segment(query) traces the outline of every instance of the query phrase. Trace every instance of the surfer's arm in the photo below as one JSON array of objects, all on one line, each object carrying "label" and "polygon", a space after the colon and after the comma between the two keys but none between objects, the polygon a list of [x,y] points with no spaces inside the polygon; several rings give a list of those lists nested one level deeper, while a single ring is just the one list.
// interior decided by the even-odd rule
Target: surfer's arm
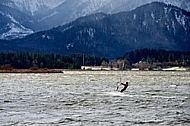
[{"label": "surfer's arm", "polygon": [[125,84],[123,83],[120,84],[125,86]]}]

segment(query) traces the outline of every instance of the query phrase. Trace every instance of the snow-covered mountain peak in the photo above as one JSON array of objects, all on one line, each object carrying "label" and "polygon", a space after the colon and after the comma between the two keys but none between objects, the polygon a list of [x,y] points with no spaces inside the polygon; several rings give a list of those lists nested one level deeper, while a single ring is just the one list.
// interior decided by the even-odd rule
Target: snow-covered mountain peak
[{"label": "snow-covered mountain peak", "polygon": [[[151,2],[164,2],[164,3],[173,5],[186,10],[190,12],[190,0],[0,0],[0,29],[0,35],[4,33],[2,31],[6,31],[7,33],[7,27],[8,25],[9,29],[16,28],[14,27],[20,25],[19,28],[23,29],[24,26],[25,28],[23,31],[30,31],[30,32],[27,33],[32,33],[31,31],[35,31],[33,32],[40,31],[50,29],[54,27],[68,23],[80,17],[92,14],[99,12],[102,12],[108,14],[112,14],[117,13],[123,11],[130,11],[136,9],[136,8]],[[11,22],[18,25],[11,25],[10,26]],[[154,17],[154,15],[150,16]],[[11,16],[6,16],[9,15]]]},{"label": "snow-covered mountain peak", "polygon": [[[108,4],[111,4],[109,3],[113,0],[81,0],[80,3],[81,4],[80,7],[79,5],[77,9],[81,7],[82,6],[83,6],[81,9],[82,12],[81,16],[84,16],[89,14],[93,12],[97,12],[99,10],[100,12],[99,8],[102,8]],[[84,5],[87,5],[85,8]]]},{"label": "snow-covered mountain peak", "polygon": [[8,4],[10,7],[15,7],[21,11],[27,11],[31,13],[31,15],[33,15],[37,12],[44,11],[46,9],[52,9],[56,7],[60,4],[64,2],[65,1],[67,0],[9,0],[12,2]]},{"label": "snow-covered mountain peak", "polygon": [[107,13],[114,13],[120,11],[120,10],[125,11],[129,11],[136,8],[137,7],[147,3],[154,2],[156,1],[174,5],[184,9],[188,11],[190,11],[190,0],[3,0],[2,2],[6,3],[9,7],[15,8],[20,10],[21,11],[26,13],[30,13],[31,15],[35,15],[41,13],[47,12],[48,10],[53,9],[57,7],[62,4],[68,5],[68,7],[72,5],[74,8],[72,9],[77,9],[83,7],[82,12],[84,14],[88,14],[91,12],[97,11],[97,10],[101,11],[105,11]]}]

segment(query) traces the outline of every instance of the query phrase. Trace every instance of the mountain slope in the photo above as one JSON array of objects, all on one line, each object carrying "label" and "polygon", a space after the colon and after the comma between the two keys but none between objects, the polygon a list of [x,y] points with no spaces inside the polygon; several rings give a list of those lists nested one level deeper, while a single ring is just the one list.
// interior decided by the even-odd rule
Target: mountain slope
[{"label": "mountain slope", "polygon": [[12,39],[22,37],[28,34],[34,33],[33,32],[32,28],[35,22],[31,17],[19,11],[8,7],[1,4],[0,5],[0,35],[0,39]]},{"label": "mountain slope", "polygon": [[35,15],[41,13],[43,13],[58,6],[60,4],[66,0],[1,0],[1,3],[11,8],[13,8],[23,12],[29,15]]},{"label": "mountain slope", "polygon": [[5,46],[12,47],[6,50],[4,49],[2,50],[6,52],[15,51],[21,52],[22,51],[32,52],[49,53],[58,53],[62,54],[79,53],[94,54],[99,56],[114,57],[121,56],[127,51],[144,48],[164,49],[169,50],[178,50],[185,51],[190,50],[190,13],[173,6],[160,3],[154,3],[148,4],[129,12],[121,12],[116,14],[110,15],[99,13],[84,17],[78,19],[68,24],[46,31],[36,33],[26,37],[25,38],[7,42]]},{"label": "mountain slope", "polygon": [[[46,30],[61,25],[63,25],[72,21],[82,16],[84,16],[99,12],[107,13],[108,14],[112,14],[117,13],[123,11],[130,11],[140,6],[153,1],[159,1],[179,7],[190,11],[190,1],[188,0],[1,0],[0,3],[1,6],[6,6],[8,9],[3,10],[3,8],[0,8],[3,15],[1,15],[1,19],[4,23],[0,27],[1,31],[0,35],[0,39],[12,39],[16,37],[22,37],[26,35],[30,34],[34,32]],[[16,15],[23,15],[23,17],[28,17],[24,19],[26,23],[22,24],[22,20],[17,19]],[[9,17],[13,17],[17,22],[16,26],[15,23],[10,23],[11,18]],[[7,29],[7,24],[9,24],[9,29],[13,29],[8,32]],[[9,14],[8,12],[9,18],[6,14],[6,11],[9,10]],[[18,24],[22,25],[23,26],[18,26]],[[14,15],[10,14],[14,13]]]},{"label": "mountain slope", "polygon": [[48,12],[43,14],[39,20],[40,26],[44,26],[42,25],[45,24],[44,28],[41,29],[47,29],[60,25],[62,25],[69,22],[74,20],[80,17],[99,12],[101,12],[109,14],[117,13],[123,11],[130,11],[136,8],[145,4],[150,3],[154,1],[158,1],[173,5],[183,8],[190,11],[190,1],[186,0],[65,0],[64,2],[57,7],[48,11]]}]

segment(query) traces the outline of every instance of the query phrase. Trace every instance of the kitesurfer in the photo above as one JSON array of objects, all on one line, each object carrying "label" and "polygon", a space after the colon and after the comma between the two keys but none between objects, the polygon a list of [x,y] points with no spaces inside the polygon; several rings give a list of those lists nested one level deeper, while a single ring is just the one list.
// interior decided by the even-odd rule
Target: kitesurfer
[{"label": "kitesurfer", "polygon": [[119,92],[122,92],[126,90],[128,86],[128,82],[124,83],[122,83],[120,84],[124,86],[124,88]]}]

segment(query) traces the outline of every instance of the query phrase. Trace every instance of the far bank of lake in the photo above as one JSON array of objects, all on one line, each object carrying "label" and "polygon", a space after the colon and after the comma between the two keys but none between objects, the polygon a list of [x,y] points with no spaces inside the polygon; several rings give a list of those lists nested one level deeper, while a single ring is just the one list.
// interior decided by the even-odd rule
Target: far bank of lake
[{"label": "far bank of lake", "polygon": [[12,69],[10,70],[0,70],[0,73],[62,73],[64,72],[60,69],[39,69],[35,70],[29,69]]}]

